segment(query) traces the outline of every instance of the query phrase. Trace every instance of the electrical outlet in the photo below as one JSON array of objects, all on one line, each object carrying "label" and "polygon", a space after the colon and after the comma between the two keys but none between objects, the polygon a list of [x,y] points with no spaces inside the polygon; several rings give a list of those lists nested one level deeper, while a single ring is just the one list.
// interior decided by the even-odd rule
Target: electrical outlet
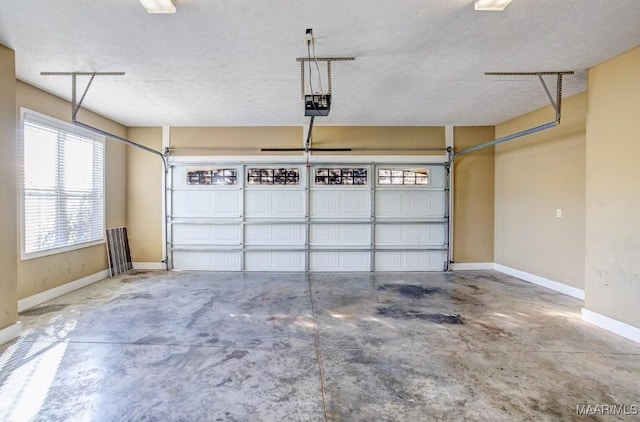
[{"label": "electrical outlet", "polygon": [[560,209],[556,209],[556,218],[561,218],[562,216],[562,210]]}]

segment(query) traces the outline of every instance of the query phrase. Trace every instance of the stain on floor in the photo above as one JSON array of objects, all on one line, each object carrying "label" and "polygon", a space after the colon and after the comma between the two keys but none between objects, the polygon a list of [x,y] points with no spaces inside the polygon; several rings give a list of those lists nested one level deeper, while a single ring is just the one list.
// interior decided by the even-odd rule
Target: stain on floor
[{"label": "stain on floor", "polygon": [[513,335],[512,334],[497,326],[493,324],[487,322],[475,320],[471,323],[478,326],[479,326],[485,329],[492,334],[500,336],[505,336],[510,337]]},{"label": "stain on floor", "polygon": [[148,274],[152,274],[154,272],[150,270],[147,271],[143,270],[130,270],[123,275],[127,276],[131,276]]},{"label": "stain on floor", "polygon": [[383,307],[381,308],[377,308],[377,315],[379,315],[396,319],[417,319],[435,323],[438,324],[464,324],[463,320],[461,316],[457,314],[433,313],[425,313],[417,311],[403,309],[395,307]]},{"label": "stain on floor", "polygon": [[437,287],[429,287],[417,285],[409,284],[385,284],[377,288],[380,290],[388,290],[396,292],[403,296],[411,298],[420,299],[441,292],[441,289]]},{"label": "stain on floor", "polygon": [[123,278],[121,281],[121,283],[131,283],[142,280],[146,280],[150,278],[149,276],[143,276],[139,277],[135,277]]}]

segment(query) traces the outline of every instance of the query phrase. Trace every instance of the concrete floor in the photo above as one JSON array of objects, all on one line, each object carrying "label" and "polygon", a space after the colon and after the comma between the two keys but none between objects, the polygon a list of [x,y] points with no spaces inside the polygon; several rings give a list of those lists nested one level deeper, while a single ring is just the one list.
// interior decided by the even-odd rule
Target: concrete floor
[{"label": "concrete floor", "polygon": [[629,414],[640,402],[640,346],[581,321],[579,301],[492,271],[450,273],[311,274],[159,272],[141,273],[105,280],[22,313],[23,335],[16,341],[0,347],[0,420],[8,421],[324,421],[532,420],[637,420],[638,416],[576,416],[577,405],[625,405]]}]

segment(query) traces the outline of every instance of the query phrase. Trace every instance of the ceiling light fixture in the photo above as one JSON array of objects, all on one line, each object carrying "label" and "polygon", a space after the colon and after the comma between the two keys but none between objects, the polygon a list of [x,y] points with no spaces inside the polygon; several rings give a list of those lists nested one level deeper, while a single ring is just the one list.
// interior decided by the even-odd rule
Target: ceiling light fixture
[{"label": "ceiling light fixture", "polygon": [[148,13],[176,13],[176,8],[172,1],[173,0],[139,0],[139,1]]},{"label": "ceiling light fixture", "polygon": [[510,4],[511,0],[475,0],[475,11],[502,11]]}]

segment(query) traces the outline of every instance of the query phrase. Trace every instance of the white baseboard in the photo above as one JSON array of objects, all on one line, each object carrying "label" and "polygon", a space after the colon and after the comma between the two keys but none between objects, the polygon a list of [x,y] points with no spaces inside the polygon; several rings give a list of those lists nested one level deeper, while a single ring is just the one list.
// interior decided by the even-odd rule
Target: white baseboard
[{"label": "white baseboard", "polygon": [[582,308],[582,319],[606,330],[626,338],[640,344],[640,328],[632,326],[598,313]]},{"label": "white baseboard", "polygon": [[0,329],[0,345],[10,341],[16,338],[20,335],[22,325],[23,324],[19,321],[3,329]]},{"label": "white baseboard", "polygon": [[25,310],[73,291],[91,284],[109,277],[110,274],[108,269],[62,285],[42,292],[26,298],[18,300],[18,312],[21,312]]},{"label": "white baseboard", "polygon": [[579,289],[559,282],[512,268],[497,263],[493,265],[495,270],[538,285],[573,297],[582,300],[585,298],[585,293],[583,289]]},{"label": "white baseboard", "polygon": [[451,269],[455,271],[476,270],[494,270],[494,264],[490,262],[482,262],[478,263],[451,263]]},{"label": "white baseboard", "polygon": [[162,270],[166,269],[166,267],[164,263],[160,262],[133,262],[133,269],[140,270]]}]

